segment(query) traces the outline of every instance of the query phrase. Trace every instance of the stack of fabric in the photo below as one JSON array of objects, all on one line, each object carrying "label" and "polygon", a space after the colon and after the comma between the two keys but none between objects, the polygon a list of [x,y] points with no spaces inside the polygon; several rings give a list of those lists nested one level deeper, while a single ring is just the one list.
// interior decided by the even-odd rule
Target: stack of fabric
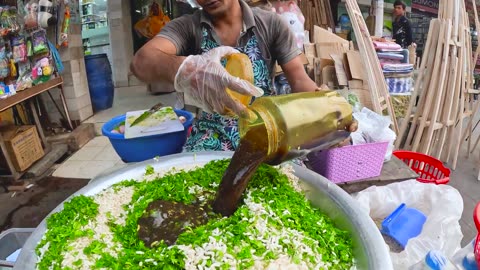
[{"label": "stack of fabric", "polygon": [[409,51],[401,48],[401,46],[393,42],[387,41],[373,41],[385,78],[390,94],[395,95],[410,95],[413,88],[413,64],[409,64]]}]

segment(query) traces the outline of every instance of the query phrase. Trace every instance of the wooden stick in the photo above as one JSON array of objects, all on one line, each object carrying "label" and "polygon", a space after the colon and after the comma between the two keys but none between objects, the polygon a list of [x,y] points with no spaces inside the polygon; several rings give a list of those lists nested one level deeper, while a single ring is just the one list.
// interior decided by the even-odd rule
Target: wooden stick
[{"label": "wooden stick", "polygon": [[[452,110],[454,115],[455,113],[454,108],[458,107],[454,101],[458,100],[459,95],[460,83],[457,84],[457,79],[461,73],[459,73],[462,69],[459,63],[458,54],[458,44],[460,44],[458,39],[459,21],[458,16],[454,16],[453,27],[453,35],[452,40],[457,45],[453,45],[452,48],[450,70],[449,81],[447,86],[444,104],[445,104],[442,119],[442,123],[444,126],[440,132],[439,149],[435,156],[439,159],[442,159],[442,155],[447,137],[447,134],[449,134],[448,130],[453,128],[450,125],[456,121],[454,116],[452,120]],[[454,9],[453,14],[458,13],[458,9]],[[450,92],[452,96],[447,96]]]},{"label": "wooden stick", "polygon": [[[432,80],[430,86],[427,90],[427,96],[426,100],[430,101],[434,99],[436,93],[438,83],[438,79],[437,77],[440,72],[440,69],[443,63],[438,63],[438,60],[441,59],[442,53],[441,47],[439,47],[436,52],[435,58],[436,60],[433,69],[434,75],[431,80]],[[420,123],[415,135],[414,142],[412,147],[412,151],[417,151],[419,144],[423,134],[428,116],[432,106],[432,102],[426,102],[425,106],[423,106],[423,110],[421,110],[421,115],[423,116],[420,121]],[[444,33],[446,26],[445,21],[441,21],[440,26],[440,33]],[[439,40],[438,45],[440,45],[445,42],[444,36],[440,36]]]},{"label": "wooden stick", "polygon": [[478,145],[480,141],[480,137],[479,135],[471,151],[472,154]]},{"label": "wooden stick", "polygon": [[436,24],[434,20],[431,19],[429,29],[430,29],[428,33],[425,47],[424,56],[421,61],[420,65],[419,74],[415,83],[414,90],[412,94],[405,118],[402,123],[399,134],[395,144],[395,148],[399,150],[402,145],[402,141],[407,131],[408,125],[410,121],[409,120],[416,102],[418,96],[420,95],[421,91],[420,89],[422,84],[425,77],[424,75],[426,71],[427,67],[427,63],[430,58],[428,57],[430,54],[430,49],[432,45],[432,36],[434,32],[435,24]]},{"label": "wooden stick", "polygon": [[[463,118],[465,105],[466,91],[466,83],[463,83],[461,90],[460,105],[458,118],[459,124],[457,128],[459,132],[457,132],[456,140],[456,144],[454,150],[453,156],[452,169],[455,170],[457,165],[458,157],[461,144],[461,132],[463,129]],[[465,45],[465,37],[470,34],[468,29],[464,26],[461,32],[460,38],[460,42],[463,48]],[[468,65],[468,60],[471,59],[471,52],[466,51],[464,54],[465,59]],[[462,12],[464,21],[464,25],[468,24],[464,20],[468,20],[468,15],[466,12]],[[463,70],[463,74],[467,74],[468,70],[464,66]],[[464,2],[460,0],[461,4]],[[467,68],[471,66],[467,65]],[[464,8],[461,10],[465,10]]]},{"label": "wooden stick", "polygon": [[411,150],[413,146],[411,142],[414,138],[414,133],[418,130],[417,126],[421,116],[426,114],[422,113],[422,109],[425,111],[429,111],[426,108],[427,104],[429,104],[427,96],[429,94],[427,89],[430,89],[430,85],[434,82],[433,78],[436,73],[435,64],[437,58],[438,60],[439,49],[437,45],[439,42],[439,36],[442,25],[440,19],[433,19],[431,25],[433,34],[432,35],[432,39],[427,60],[428,62],[427,70],[429,76],[424,78],[423,81],[424,84],[421,90],[422,92],[420,98],[419,103],[412,122],[411,127],[407,136],[406,147]]},{"label": "wooden stick", "polygon": [[[444,32],[443,49],[443,55],[440,64],[441,66],[440,77],[438,81],[438,87],[436,93],[437,97],[434,101],[433,107],[433,111],[430,118],[431,124],[429,125],[425,140],[423,144],[423,153],[429,154],[433,136],[435,130],[435,126],[433,123],[437,122],[438,115],[439,113],[443,95],[444,91],[444,85],[446,78],[448,63],[448,58],[450,45],[451,31],[452,29],[451,20],[447,19],[445,22],[447,30]],[[432,89],[432,93],[436,90]],[[414,144],[414,148],[416,147]]]},{"label": "wooden stick", "polygon": [[[459,63],[457,67],[457,75],[456,84],[454,88],[455,93],[454,96],[454,100],[452,108],[453,109],[451,119],[455,124],[458,120],[459,115],[463,114],[463,111],[460,111],[460,102],[462,87],[464,83],[463,68],[465,61],[465,50],[463,45],[458,48],[458,55]],[[456,130],[455,126],[450,126],[448,132],[448,142],[446,146],[446,151],[441,157],[444,162],[448,162],[450,161],[453,150],[455,138],[455,130]],[[464,31],[459,31],[459,39],[458,44],[460,45],[464,43],[463,35]]]}]

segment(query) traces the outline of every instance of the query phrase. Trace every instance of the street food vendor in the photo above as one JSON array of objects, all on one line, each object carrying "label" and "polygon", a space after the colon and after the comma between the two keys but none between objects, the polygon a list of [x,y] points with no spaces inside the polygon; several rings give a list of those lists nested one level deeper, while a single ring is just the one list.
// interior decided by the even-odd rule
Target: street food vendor
[{"label": "street food vendor", "polygon": [[[190,15],[185,15],[169,22],[156,37],[143,46],[135,55],[131,65],[132,72],[140,79],[147,82],[165,81],[175,85],[175,89],[194,101],[203,111],[193,126],[191,134],[186,143],[185,151],[233,151],[238,147],[239,137],[236,119],[224,115],[224,107],[238,114],[246,107],[234,99],[226,91],[227,87],[242,94],[253,96],[262,96],[275,95],[273,84],[274,67],[276,62],[280,65],[290,85],[293,92],[315,91],[317,86],[306,73],[293,34],[286,23],[274,12],[249,7],[243,0],[196,0],[202,9]],[[248,82],[231,76],[223,67],[220,60],[224,56],[235,52],[245,53],[250,59],[254,69],[254,86]]]}]

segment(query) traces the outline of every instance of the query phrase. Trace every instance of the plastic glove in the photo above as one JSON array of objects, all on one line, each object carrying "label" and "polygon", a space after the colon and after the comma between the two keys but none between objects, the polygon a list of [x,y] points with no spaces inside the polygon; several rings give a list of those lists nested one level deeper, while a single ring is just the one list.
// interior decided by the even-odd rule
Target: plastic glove
[{"label": "plastic glove", "polygon": [[185,98],[194,101],[199,107],[208,112],[216,112],[220,114],[227,114],[227,108],[239,115],[247,108],[244,105],[237,101],[228,94],[226,90],[227,87],[232,90],[244,95],[259,97],[263,95],[263,91],[246,81],[230,75],[221,64],[222,57],[234,53],[238,53],[238,51],[230,47],[217,47],[204,54],[188,56],[180,66],[175,77],[174,85],[176,90],[185,94]]}]

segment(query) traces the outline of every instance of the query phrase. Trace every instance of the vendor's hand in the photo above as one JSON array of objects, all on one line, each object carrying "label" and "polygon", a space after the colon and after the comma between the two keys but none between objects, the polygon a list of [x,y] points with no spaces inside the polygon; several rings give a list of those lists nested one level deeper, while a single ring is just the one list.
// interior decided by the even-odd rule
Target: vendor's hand
[{"label": "vendor's hand", "polygon": [[[356,132],[358,128],[358,121],[354,119],[353,119],[352,123],[345,128],[348,132]],[[340,147],[347,146],[352,144],[352,140],[350,136],[343,141],[339,143],[335,146],[333,147]]]},{"label": "vendor's hand", "polygon": [[258,97],[263,95],[263,91],[246,81],[232,76],[224,69],[220,62],[223,56],[230,54],[239,52],[230,47],[219,47],[213,49],[206,53],[201,55],[193,55],[186,58],[180,66],[174,79],[175,89],[180,92],[184,92],[185,96],[196,103],[199,107],[208,112],[216,112],[222,114],[226,113],[226,107],[238,115],[245,110],[245,106],[233,98],[226,92],[226,87],[241,94]]},{"label": "vendor's hand", "polygon": [[358,121],[354,119],[353,119],[352,123],[347,127],[347,130],[350,132],[356,132],[358,128]]}]

